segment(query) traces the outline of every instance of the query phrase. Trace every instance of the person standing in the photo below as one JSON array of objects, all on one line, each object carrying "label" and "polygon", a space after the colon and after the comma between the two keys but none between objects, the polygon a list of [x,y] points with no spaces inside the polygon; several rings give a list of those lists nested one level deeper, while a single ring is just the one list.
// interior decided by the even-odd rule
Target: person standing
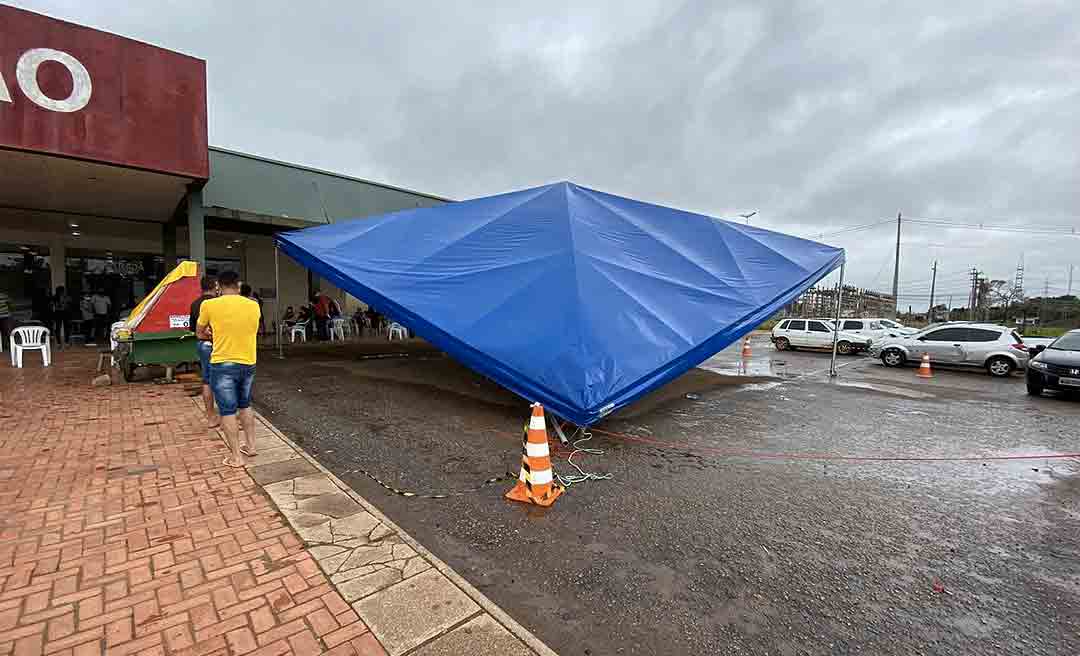
[{"label": "person standing", "polygon": [[[221,423],[215,408],[214,398],[210,382],[210,360],[213,346],[210,340],[198,339],[196,346],[199,359],[202,382],[201,393],[205,408],[208,425],[211,429],[217,427]],[[212,276],[203,276],[200,281],[201,291],[201,296],[191,304],[189,314],[189,328],[197,334],[197,326],[201,308],[203,302],[217,297],[217,280]]]},{"label": "person standing", "polygon": [[329,332],[328,327],[331,309],[329,297],[320,292],[315,292],[311,298],[313,306],[316,324],[318,339],[324,341],[329,339]]},{"label": "person standing", "polygon": [[11,300],[7,292],[0,291],[0,343],[4,348],[8,348],[9,339],[12,329],[12,313],[13,309]]},{"label": "person standing", "polygon": [[265,329],[264,320],[262,316],[263,302],[258,293],[254,291],[252,287],[249,284],[245,283],[241,287],[241,295],[255,301],[258,304],[260,312],[260,320],[258,334],[261,335],[265,334]]},{"label": "person standing", "polygon": [[65,344],[70,344],[70,338],[73,303],[64,286],[58,286],[52,299],[52,329],[58,345],[62,350]]},{"label": "person standing", "polygon": [[84,338],[84,344],[88,346],[94,342],[93,306],[92,301],[92,297],[89,292],[83,292],[80,299],[78,309],[81,320],[81,331]]},{"label": "person standing", "polygon": [[109,343],[109,323],[108,318],[112,303],[110,298],[104,294],[102,290],[97,289],[91,298],[94,320],[94,329],[97,344],[102,345]]},{"label": "person standing", "polygon": [[[255,436],[254,418],[250,406],[255,373],[257,333],[260,319],[258,303],[241,295],[239,276],[235,272],[225,271],[218,276],[220,297],[202,301],[197,322],[197,336],[201,339],[213,341],[210,362],[210,384],[231,453],[224,461],[225,466],[244,467],[244,456],[255,456],[254,442]],[[246,444],[240,442],[237,414],[243,426]]]}]

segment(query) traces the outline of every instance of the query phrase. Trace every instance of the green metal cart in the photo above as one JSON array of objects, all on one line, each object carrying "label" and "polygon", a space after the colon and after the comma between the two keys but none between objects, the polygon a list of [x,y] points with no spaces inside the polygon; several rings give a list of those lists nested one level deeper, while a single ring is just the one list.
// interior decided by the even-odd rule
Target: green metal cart
[{"label": "green metal cart", "polygon": [[175,329],[158,332],[140,333],[120,332],[117,336],[118,346],[114,351],[122,377],[126,381],[130,381],[133,377],[136,368],[144,366],[164,366],[166,370],[166,379],[171,381],[177,365],[198,362],[196,347],[197,339],[191,331],[186,329]]}]

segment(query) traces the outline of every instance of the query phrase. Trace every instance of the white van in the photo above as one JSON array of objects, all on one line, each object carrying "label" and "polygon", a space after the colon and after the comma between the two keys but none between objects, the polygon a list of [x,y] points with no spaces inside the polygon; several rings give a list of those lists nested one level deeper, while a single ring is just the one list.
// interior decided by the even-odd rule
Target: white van
[{"label": "white van", "polygon": [[[799,348],[832,349],[834,328],[831,321],[819,319],[786,319],[779,322],[772,330],[771,340],[778,351]],[[846,355],[868,350],[873,342],[868,337],[840,330],[837,336],[837,352]]]}]

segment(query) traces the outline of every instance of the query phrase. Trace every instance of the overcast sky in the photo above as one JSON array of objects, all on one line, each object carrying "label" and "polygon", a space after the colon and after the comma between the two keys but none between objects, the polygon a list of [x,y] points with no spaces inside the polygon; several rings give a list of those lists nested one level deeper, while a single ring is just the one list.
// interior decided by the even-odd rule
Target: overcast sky
[{"label": "overcast sky", "polygon": [[[756,210],[755,225],[810,236],[906,216],[1080,232],[1080,1],[954,0],[946,3],[858,0],[796,1],[472,2],[259,2],[24,0],[15,5],[195,55],[208,61],[210,143],[461,199],[567,179],[598,189],[723,217]],[[1080,290],[1080,236],[963,229],[912,223],[904,228],[900,305],[926,306],[932,259],[939,259],[939,299],[952,292],[963,305],[965,269],[976,265],[993,278],[1011,277],[1022,253],[1027,263],[1027,293],[1039,293],[1048,277],[1052,293],[1065,293],[1069,264],[1078,265],[1072,290]],[[825,236],[823,240],[848,249],[849,281],[888,290],[891,285],[895,224]]]}]

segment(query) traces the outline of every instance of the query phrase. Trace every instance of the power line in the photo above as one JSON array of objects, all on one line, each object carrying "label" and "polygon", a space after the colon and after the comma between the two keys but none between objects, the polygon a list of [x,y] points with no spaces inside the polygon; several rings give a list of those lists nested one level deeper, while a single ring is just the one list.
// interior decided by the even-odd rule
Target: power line
[{"label": "power line", "polygon": [[[936,226],[958,229],[964,229],[1032,234],[1052,234],[1080,236],[1077,226],[1063,225],[1030,226],[1011,224],[996,224],[966,221],[956,221],[942,218],[924,217],[909,217],[902,219],[907,222],[921,225]],[[804,234],[803,238],[812,239],[817,239],[866,230],[894,223],[895,219],[890,219],[869,223],[842,227],[835,230]]]},{"label": "power line", "polygon": [[[935,222],[956,225],[992,228],[1001,227],[1012,229],[1018,227],[1015,223],[1011,223],[1009,219],[995,218],[990,218],[991,224],[986,221],[964,220],[959,220],[946,217],[929,217],[909,216],[907,220],[927,222]],[[1039,226],[1044,229],[1056,229],[1070,233],[1077,234],[1076,225],[1080,223],[1080,216],[1072,219],[1075,223]]]},{"label": "power line", "polygon": [[912,218],[908,218],[907,222],[923,225],[937,226],[958,229],[964,229],[997,232],[1032,234],[1048,234],[1080,236],[1075,227],[1060,226],[1056,227],[994,225],[978,223],[966,223]]},{"label": "power line", "polygon": [[820,239],[831,236],[864,230],[882,225],[894,223],[892,219],[884,221],[844,227],[834,231],[808,234],[803,237],[807,239]]}]

